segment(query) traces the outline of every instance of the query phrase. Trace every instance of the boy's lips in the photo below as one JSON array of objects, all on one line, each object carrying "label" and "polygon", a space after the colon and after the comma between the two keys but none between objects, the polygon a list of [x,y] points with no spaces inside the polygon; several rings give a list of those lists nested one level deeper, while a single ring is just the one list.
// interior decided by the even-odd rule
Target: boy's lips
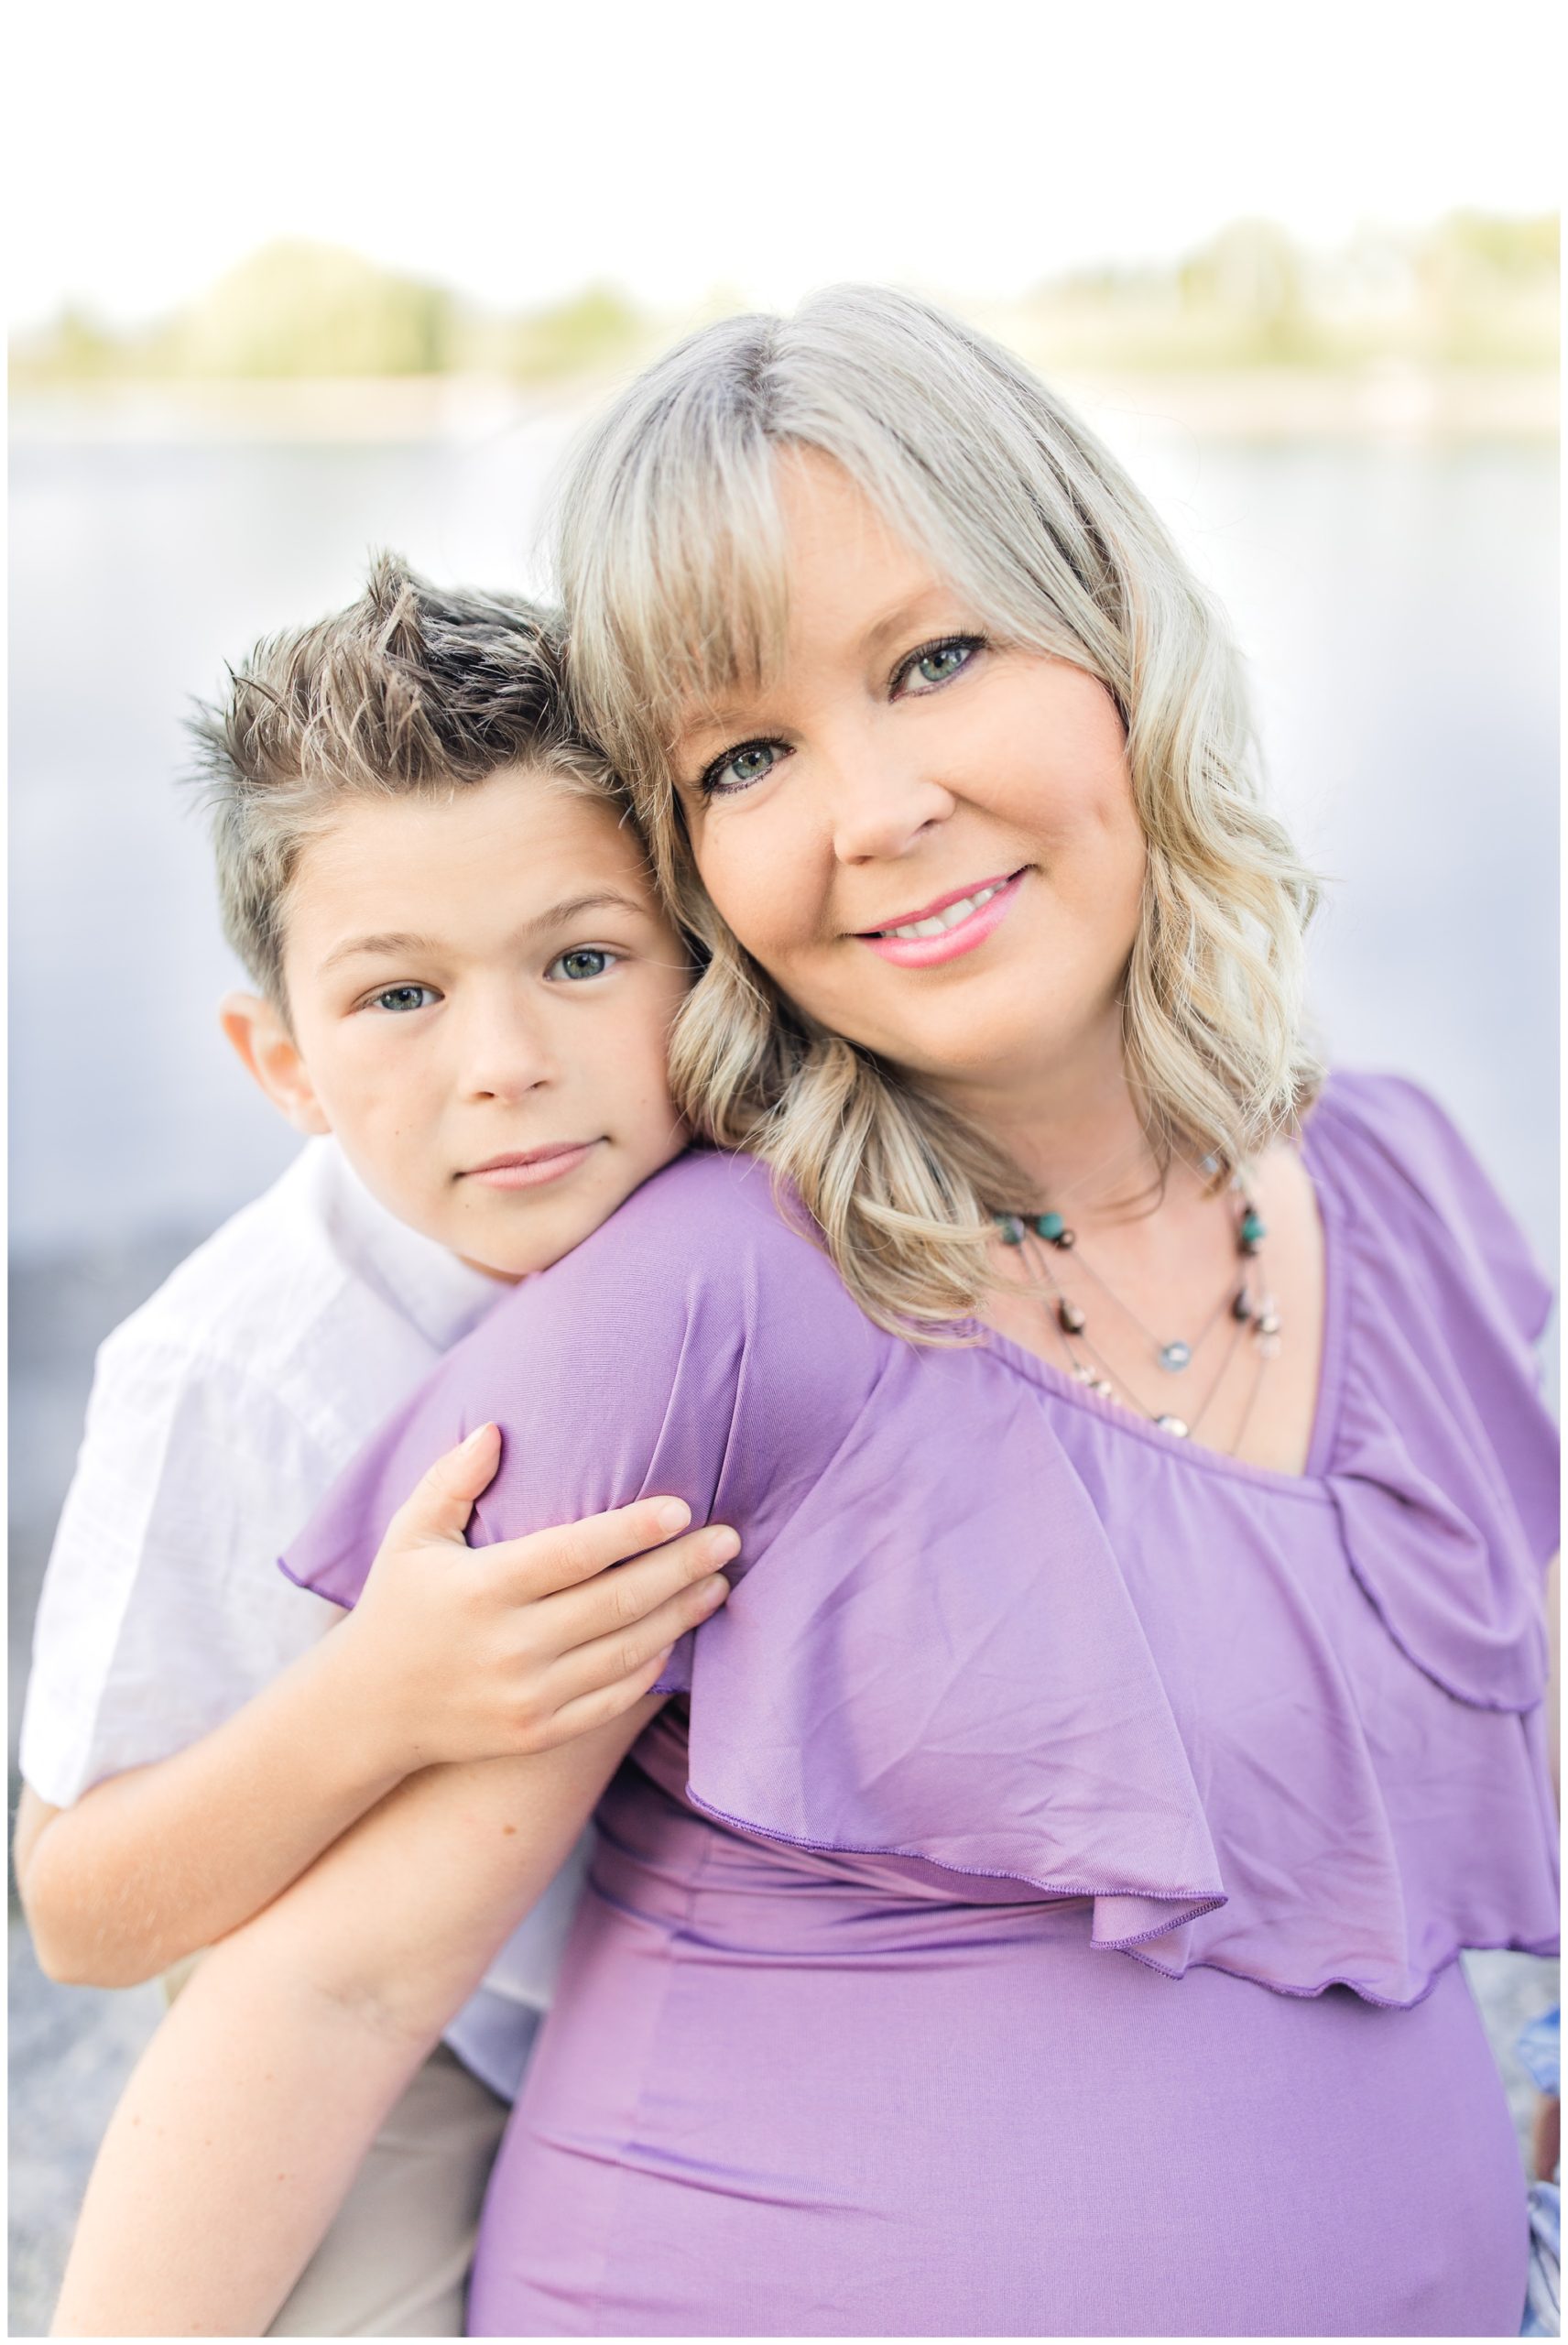
[{"label": "boy's lips", "polygon": [[998,927],[1011,907],[1027,871],[1027,865],[1010,873],[971,883],[965,889],[954,890],[919,910],[901,915],[875,931],[858,932],[858,940],[896,965],[922,968],[946,962],[975,949]]},{"label": "boy's lips", "polygon": [[565,1176],[581,1164],[599,1143],[595,1141],[549,1144],[532,1151],[510,1152],[494,1157],[459,1175],[495,1188],[513,1189],[538,1186]]}]

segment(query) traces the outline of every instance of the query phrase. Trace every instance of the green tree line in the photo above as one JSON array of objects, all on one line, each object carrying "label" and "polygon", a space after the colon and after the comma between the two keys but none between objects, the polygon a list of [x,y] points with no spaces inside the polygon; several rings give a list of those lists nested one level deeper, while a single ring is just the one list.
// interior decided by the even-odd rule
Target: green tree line
[{"label": "green tree line", "polygon": [[[1237,221],[1175,266],[1086,270],[1044,283],[1016,308],[1030,341],[1063,364],[1135,368],[1354,365],[1388,355],[1443,365],[1552,365],[1557,353],[1558,224],[1554,216],[1518,219],[1457,213],[1419,236],[1367,231],[1335,254],[1310,254],[1269,221]],[[115,330],[74,306],[13,345],[12,377],[16,387],[85,381],[397,376],[475,373],[543,383],[630,362],[670,330],[605,285],[549,308],[509,314],[485,310],[444,286],[388,270],[351,251],[294,240],[253,254],[187,308],[140,328]]]}]

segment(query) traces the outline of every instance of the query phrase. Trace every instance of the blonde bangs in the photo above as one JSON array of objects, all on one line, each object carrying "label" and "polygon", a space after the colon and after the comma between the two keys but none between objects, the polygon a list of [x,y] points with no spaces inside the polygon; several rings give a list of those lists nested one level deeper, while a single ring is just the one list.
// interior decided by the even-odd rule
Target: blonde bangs
[{"label": "blonde bangs", "polygon": [[[787,563],[783,519],[777,494],[774,446],[746,402],[725,396],[723,383],[679,380],[689,343],[679,346],[638,381],[610,421],[615,457],[582,466],[561,517],[561,569],[577,582],[579,619],[571,642],[573,687],[589,725],[617,765],[644,789],[667,783],[666,754],[682,726],[732,695],[767,685],[780,665],[788,622]],[[756,328],[766,321],[735,320],[730,329]]]}]

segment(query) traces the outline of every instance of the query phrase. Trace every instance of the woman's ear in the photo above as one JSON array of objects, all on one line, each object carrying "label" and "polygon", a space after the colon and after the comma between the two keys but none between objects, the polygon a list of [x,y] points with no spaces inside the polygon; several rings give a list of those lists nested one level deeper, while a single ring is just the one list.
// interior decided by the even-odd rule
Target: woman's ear
[{"label": "woman's ear", "polygon": [[310,1135],[326,1134],[332,1129],[315,1094],[305,1062],[279,1009],[264,997],[234,990],[224,997],[220,1006],[220,1022],[227,1039],[249,1074],[270,1100],[297,1129]]}]

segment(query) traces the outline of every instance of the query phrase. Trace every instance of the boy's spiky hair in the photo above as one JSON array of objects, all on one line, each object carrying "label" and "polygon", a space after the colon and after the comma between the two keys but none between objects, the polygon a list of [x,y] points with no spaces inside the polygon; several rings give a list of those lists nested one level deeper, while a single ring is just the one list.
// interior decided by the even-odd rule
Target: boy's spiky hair
[{"label": "boy's spiky hair", "polygon": [[419,793],[477,783],[520,760],[616,805],[620,795],[605,761],[573,734],[565,688],[562,627],[559,614],[509,594],[434,587],[391,552],[373,558],[364,594],[349,607],[313,625],[261,639],[230,679],[229,692],[211,704],[198,703],[189,726],[196,745],[195,776],[211,818],[224,933],[255,981],[283,1008],[285,910],[302,847],[348,799]]}]

